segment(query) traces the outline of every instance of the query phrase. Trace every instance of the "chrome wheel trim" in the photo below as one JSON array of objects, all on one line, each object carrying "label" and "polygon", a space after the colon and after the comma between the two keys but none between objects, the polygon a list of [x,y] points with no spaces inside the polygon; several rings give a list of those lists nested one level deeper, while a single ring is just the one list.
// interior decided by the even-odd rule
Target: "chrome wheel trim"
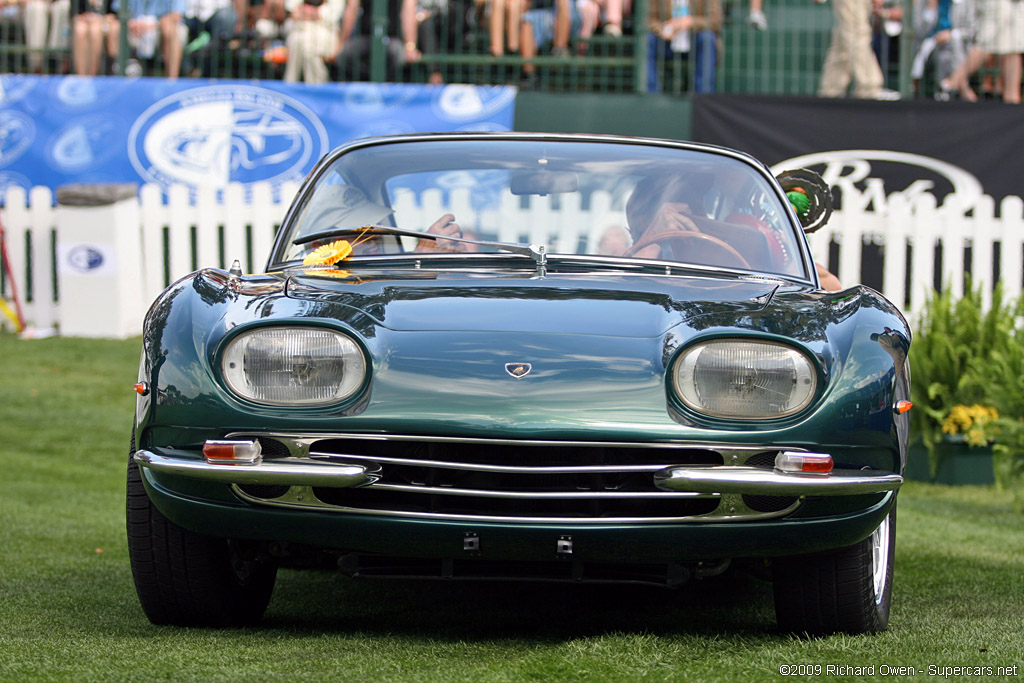
[{"label": "chrome wheel trim", "polygon": [[870,537],[871,547],[873,597],[876,604],[880,604],[883,598],[890,560],[890,545],[889,540],[891,529],[890,517],[887,516]]}]

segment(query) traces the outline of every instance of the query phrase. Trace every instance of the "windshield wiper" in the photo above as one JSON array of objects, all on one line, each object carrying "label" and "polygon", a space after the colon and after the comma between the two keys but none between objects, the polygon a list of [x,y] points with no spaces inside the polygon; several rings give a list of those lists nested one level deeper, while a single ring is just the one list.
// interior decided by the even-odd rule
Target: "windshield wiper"
[{"label": "windshield wiper", "polygon": [[342,228],[338,227],[298,237],[293,241],[293,245],[300,245],[328,238],[347,235],[385,235],[414,237],[420,239],[428,239],[436,241],[440,239],[498,249],[506,252],[529,257],[535,262],[538,268],[544,267],[547,261],[546,252],[546,247],[542,245],[517,243],[497,242],[451,237],[418,231],[406,230],[387,226],[371,225],[372,226]]}]

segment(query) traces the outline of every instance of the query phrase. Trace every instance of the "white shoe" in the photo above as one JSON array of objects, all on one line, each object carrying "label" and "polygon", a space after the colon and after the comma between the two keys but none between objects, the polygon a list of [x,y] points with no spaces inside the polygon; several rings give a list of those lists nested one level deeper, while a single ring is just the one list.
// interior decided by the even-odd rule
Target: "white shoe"
[{"label": "white shoe", "polygon": [[882,88],[870,98],[872,99],[882,101],[895,101],[899,100],[903,97],[900,92],[886,88]]}]

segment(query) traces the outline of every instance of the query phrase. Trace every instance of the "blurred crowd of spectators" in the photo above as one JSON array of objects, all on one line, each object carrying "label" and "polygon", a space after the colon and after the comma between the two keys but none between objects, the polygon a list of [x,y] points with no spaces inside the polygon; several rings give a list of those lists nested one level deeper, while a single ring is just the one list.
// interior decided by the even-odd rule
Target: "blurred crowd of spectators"
[{"label": "blurred crowd of spectators", "polygon": [[[386,0],[387,21],[374,21],[370,0],[0,0],[0,22],[19,28],[2,35],[19,35],[25,46],[27,70],[41,72],[47,55],[65,55],[59,70],[84,75],[116,73],[119,52],[127,45],[129,73],[158,73],[167,77],[217,75],[225,60],[242,50],[274,66],[285,81],[368,80],[369,56],[375,45],[384,45],[388,80],[394,80],[407,65],[423,64],[429,83],[444,83],[444,71],[434,55],[463,54],[471,40],[495,58],[519,55],[515,75],[526,88],[536,83],[536,65],[530,61],[541,54],[568,59],[584,57],[595,35],[606,41],[646,41],[648,60],[646,90],[661,91],[665,62],[691,59],[692,92],[713,92],[722,43],[723,0],[648,0],[646,17],[636,17],[632,0]],[[833,5],[833,27],[818,94],[827,97],[847,96],[892,99],[898,96],[890,81],[901,50],[913,47],[911,74],[917,95],[976,100],[980,91],[1016,103],[1021,99],[1021,54],[1024,50],[1024,0],[806,0]],[[768,31],[773,8],[759,0],[741,0],[746,23],[755,31]],[[127,2],[126,36],[122,36],[119,2]],[[384,40],[374,39],[383,30]]]}]

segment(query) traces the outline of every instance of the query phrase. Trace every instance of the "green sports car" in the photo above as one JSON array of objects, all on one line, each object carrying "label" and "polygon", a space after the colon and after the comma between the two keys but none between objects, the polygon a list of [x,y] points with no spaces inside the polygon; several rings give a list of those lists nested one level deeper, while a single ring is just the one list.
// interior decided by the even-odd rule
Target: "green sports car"
[{"label": "green sports car", "polygon": [[692,143],[607,136],[469,132],[357,139],[333,151],[313,169],[283,221],[264,273],[203,268],[173,284],[154,302],[146,318],[127,478],[127,526],[133,576],[143,610],[154,624],[251,624],[268,606],[278,566],[331,566],[350,576],[648,583],[670,587],[747,565],[773,581],[779,628],[798,633],[877,632],[887,628],[893,573],[896,500],[907,455],[910,329],[897,307],[866,286],[825,291],[803,231],[820,227],[832,209],[829,191],[810,171],[772,175],[763,164],[737,151]]}]

